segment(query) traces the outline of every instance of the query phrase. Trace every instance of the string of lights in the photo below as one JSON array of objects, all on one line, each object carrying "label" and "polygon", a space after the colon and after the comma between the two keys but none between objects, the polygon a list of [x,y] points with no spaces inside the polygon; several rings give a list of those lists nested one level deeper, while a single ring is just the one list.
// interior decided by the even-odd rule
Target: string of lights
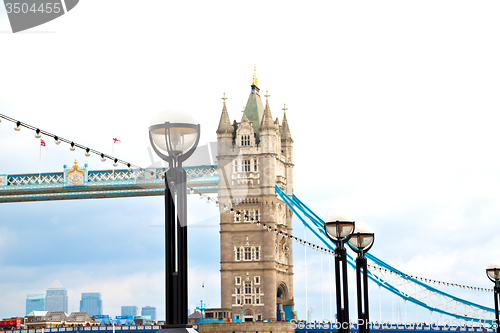
[{"label": "string of lights", "polygon": [[470,286],[454,283],[445,282],[438,280],[430,279],[412,275],[409,275],[402,273],[392,271],[380,266],[376,265],[368,265],[368,267],[381,272],[385,272],[391,274],[411,280],[416,280],[427,283],[453,287],[457,287],[463,289],[473,290],[476,291],[493,292],[493,289],[485,288]]},{"label": "string of lights", "polygon": [[97,150],[85,146],[51,133],[15,119],[14,119],[0,113],[0,124],[2,118],[15,124],[14,130],[19,131],[24,127],[35,132],[35,138],[40,139],[44,135],[53,138],[56,145],[58,145],[62,142],[66,143],[70,145],[70,150],[74,151],[78,148],[85,151],[85,156],[89,157],[93,154],[98,155],[104,163],[108,159],[112,160],[115,167],[119,164],[125,165],[129,170],[134,169],[144,170],[143,168],[112,156],[103,153]]},{"label": "string of lights", "polygon": [[[112,160],[115,167],[120,163],[127,166],[129,170],[133,169],[144,170],[143,168],[120,159],[103,153],[97,150],[85,146],[33,126],[2,114],[0,114],[0,124],[3,118],[15,124],[14,130],[19,131],[24,127],[35,132],[35,138],[39,139],[44,135],[53,138],[56,145],[60,145],[61,141],[70,145],[70,150],[74,151],[78,148],[85,151],[85,156],[89,157],[92,153],[99,156],[104,163],[108,159]],[[378,271],[396,275],[411,280],[418,280],[427,283],[453,287],[457,287],[463,289],[486,292],[493,292],[493,289],[469,286],[459,284],[440,281],[401,273],[392,271],[377,265],[368,265],[368,267]],[[245,221],[256,224],[258,226],[262,225],[262,227],[270,232],[274,232],[285,237],[294,240],[301,245],[308,246],[314,250],[331,255],[336,256],[335,252],[329,249],[324,248],[282,231],[259,221],[255,221],[247,215],[245,215]],[[214,202],[216,207],[219,207],[219,201],[201,192],[199,192],[200,199],[206,199],[207,203]],[[228,210],[233,214],[241,215],[241,213],[224,205],[222,210],[226,211]],[[193,187],[188,187],[190,195],[196,193]]]}]

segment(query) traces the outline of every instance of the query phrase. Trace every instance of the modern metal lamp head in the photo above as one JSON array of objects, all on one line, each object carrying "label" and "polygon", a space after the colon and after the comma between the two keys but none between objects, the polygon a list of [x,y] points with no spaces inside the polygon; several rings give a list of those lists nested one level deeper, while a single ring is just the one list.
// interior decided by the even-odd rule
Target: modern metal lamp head
[{"label": "modern metal lamp head", "polygon": [[500,262],[496,261],[493,261],[489,263],[486,269],[486,273],[488,277],[492,282],[498,282],[496,281],[500,280]]},{"label": "modern metal lamp head", "polygon": [[355,223],[351,217],[345,215],[335,214],[331,214],[325,221],[324,225],[325,231],[328,237],[334,242],[338,245],[347,242],[351,237],[355,227]]},{"label": "modern metal lamp head", "polygon": [[179,166],[188,158],[192,155],[198,144],[200,137],[200,126],[192,116],[185,111],[179,110],[168,110],[158,114],[153,117],[151,125],[149,128],[149,136],[151,144],[156,153],[164,160],[168,162],[174,168],[173,162]]},{"label": "modern metal lamp head", "polygon": [[348,243],[349,247],[356,253],[365,253],[370,250],[374,243],[374,233],[372,229],[368,224],[361,222],[357,222],[351,237]]}]

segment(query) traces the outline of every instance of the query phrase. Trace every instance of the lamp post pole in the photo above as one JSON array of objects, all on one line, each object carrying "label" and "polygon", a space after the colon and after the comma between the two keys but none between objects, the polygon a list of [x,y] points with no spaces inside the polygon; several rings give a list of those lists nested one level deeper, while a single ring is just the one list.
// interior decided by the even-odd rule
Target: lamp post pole
[{"label": "lamp post pole", "polygon": [[500,287],[500,262],[494,261],[487,265],[486,273],[488,277],[494,284],[494,301],[495,309],[496,329],[496,333],[500,333],[499,307]]},{"label": "lamp post pole", "polygon": [[326,235],[336,245],[335,252],[335,271],[336,293],[337,317],[338,333],[350,333],[349,313],[348,290],[347,265],[347,260],[346,249],[344,245],[350,238],[354,229],[355,222],[348,217],[335,214],[327,218],[324,225]]},{"label": "lamp post pole", "polygon": [[[149,128],[149,136],[152,147],[161,158],[169,163],[169,168],[165,173],[165,258],[166,276],[165,280],[166,304],[166,319],[162,329],[177,333],[194,330],[188,324],[188,275],[187,230],[187,180],[186,173],[182,166],[182,162],[189,158],[195,150],[200,138],[200,125],[185,121],[186,113],[181,114],[168,111],[153,118],[153,123]],[[169,122],[173,118],[175,122]]]},{"label": "lamp post pole", "polygon": [[373,245],[374,241],[374,234],[371,228],[366,223],[357,223],[353,234],[348,243],[349,247],[358,254],[356,260],[356,270],[357,292],[358,324],[358,333],[369,333],[369,309],[368,286],[368,281],[367,260],[365,253],[369,251]]}]

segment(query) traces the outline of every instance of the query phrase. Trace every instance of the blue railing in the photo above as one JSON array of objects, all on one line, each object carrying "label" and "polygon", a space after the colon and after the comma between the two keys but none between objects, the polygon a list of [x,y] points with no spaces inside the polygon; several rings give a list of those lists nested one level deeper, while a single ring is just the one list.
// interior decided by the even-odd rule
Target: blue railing
[{"label": "blue railing", "polygon": [[151,332],[155,332],[161,329],[161,326],[157,325],[141,326],[130,325],[126,326],[93,326],[71,327],[48,328],[40,329],[33,329],[13,330],[8,332],[15,333],[48,333],[71,332],[88,332],[86,333],[95,332]]}]

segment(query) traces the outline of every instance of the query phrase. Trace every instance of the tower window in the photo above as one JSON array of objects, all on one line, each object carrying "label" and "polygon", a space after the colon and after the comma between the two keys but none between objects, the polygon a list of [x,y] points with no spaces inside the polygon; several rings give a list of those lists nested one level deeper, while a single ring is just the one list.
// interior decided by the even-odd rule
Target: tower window
[{"label": "tower window", "polygon": [[238,161],[234,161],[234,171],[237,172],[238,172]]},{"label": "tower window", "polygon": [[251,257],[251,247],[245,247],[244,250],[244,258],[245,260],[249,260],[253,259]]},{"label": "tower window", "polygon": [[241,284],[241,277],[237,276],[239,277],[236,277],[236,284],[239,284],[237,285]]},{"label": "tower window", "polygon": [[257,297],[255,300],[256,305],[257,304],[260,304],[260,299]]},{"label": "tower window", "polygon": [[257,209],[255,212],[255,220],[258,221],[259,221],[259,212]]},{"label": "tower window", "polygon": [[255,284],[260,284],[260,278],[261,277],[257,276],[255,278]]},{"label": "tower window", "polygon": [[251,304],[251,298],[245,298],[245,304]]},{"label": "tower window", "polygon": [[254,160],[254,171],[257,171],[257,160]]},{"label": "tower window", "polygon": [[248,160],[244,160],[242,164],[241,171],[249,172],[250,170],[250,161]]},{"label": "tower window", "polygon": [[259,260],[260,258],[260,247],[258,246],[259,247],[255,247],[255,260]]},{"label": "tower window", "polygon": [[250,144],[250,135],[242,135],[241,138],[241,146],[249,146]]},{"label": "tower window", "polygon": [[237,288],[236,292],[237,291],[236,293],[239,295],[241,290],[239,289],[241,288]]},{"label": "tower window", "polygon": [[245,294],[251,294],[251,283],[246,283],[245,286]]},{"label": "tower window", "polygon": [[257,287],[255,292],[256,294],[260,294],[260,289],[261,288]]},{"label": "tower window", "polygon": [[239,261],[241,260],[241,250],[240,248],[236,248],[236,260]]}]

